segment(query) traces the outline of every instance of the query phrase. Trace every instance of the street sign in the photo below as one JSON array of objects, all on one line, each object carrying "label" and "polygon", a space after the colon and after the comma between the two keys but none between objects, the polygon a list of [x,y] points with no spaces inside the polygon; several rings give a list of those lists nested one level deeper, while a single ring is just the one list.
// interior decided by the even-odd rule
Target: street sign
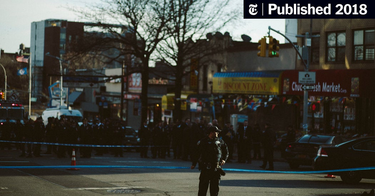
[{"label": "street sign", "polygon": [[314,86],[302,85],[301,89],[304,90],[313,90],[316,88]]},{"label": "street sign", "polygon": [[315,84],[316,82],[316,73],[314,72],[299,72],[299,76],[298,80],[300,84]]}]

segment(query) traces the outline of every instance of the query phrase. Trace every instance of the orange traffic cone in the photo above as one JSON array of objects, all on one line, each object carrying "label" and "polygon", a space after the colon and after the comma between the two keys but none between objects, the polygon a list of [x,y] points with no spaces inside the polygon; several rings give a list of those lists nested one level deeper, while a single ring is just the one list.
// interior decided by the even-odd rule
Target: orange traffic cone
[{"label": "orange traffic cone", "polygon": [[331,174],[327,174],[327,175],[323,177],[328,178],[335,178],[337,177]]},{"label": "orange traffic cone", "polygon": [[[75,149],[73,149],[72,152],[71,166],[76,166],[76,160],[75,153]],[[81,169],[73,167],[66,170],[75,170],[76,171]]]}]

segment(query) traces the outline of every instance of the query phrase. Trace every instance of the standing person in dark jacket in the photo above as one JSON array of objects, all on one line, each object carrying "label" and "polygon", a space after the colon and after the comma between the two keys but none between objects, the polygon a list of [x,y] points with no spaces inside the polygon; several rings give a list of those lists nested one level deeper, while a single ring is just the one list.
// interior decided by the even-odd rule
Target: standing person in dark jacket
[{"label": "standing person in dark jacket", "polygon": [[[48,122],[45,128],[46,131],[45,136],[45,141],[49,143],[55,143],[56,141],[57,136],[56,133],[56,129],[55,118],[53,117],[49,117],[48,120]],[[53,150],[53,152],[55,152],[56,146],[52,145],[48,145],[47,148],[47,152],[46,150],[45,154],[51,154]]]},{"label": "standing person in dark jacket", "polygon": [[[78,136],[79,135],[78,128],[78,123],[73,120],[69,120],[68,122],[67,120],[68,127],[67,132],[66,134],[68,135],[66,143],[67,142],[69,144],[77,144]],[[71,157],[73,153],[73,149],[74,149],[76,154],[78,152],[78,148],[77,151],[75,146],[69,146],[66,148],[69,156]]]},{"label": "standing person in dark jacket", "polygon": [[165,120],[163,127],[163,131],[164,129],[163,134],[164,132],[163,141],[163,147],[165,151],[166,156],[170,157],[170,153],[171,137],[171,127],[172,125],[170,120],[168,124]]},{"label": "standing person in dark jacket", "polygon": [[[28,119],[30,120],[25,124],[25,141],[29,142],[33,142],[34,140],[34,121],[32,119]],[[33,153],[32,152],[34,147],[32,143],[28,143],[27,146],[27,157],[29,158],[33,157]]]},{"label": "standing person in dark jacket", "polygon": [[[43,142],[45,134],[45,128],[42,117],[38,117],[34,125],[34,141],[37,142]],[[40,157],[41,149],[41,144],[35,144],[34,148],[34,152],[33,152],[35,157]]]},{"label": "standing person in dark jacket", "polygon": [[195,121],[191,123],[191,127],[190,144],[190,152],[194,152],[196,150],[197,142],[204,138],[204,130],[203,125],[199,122],[201,122],[199,117],[198,117],[193,120]]},{"label": "standing person in dark jacket", "polygon": [[261,159],[261,142],[262,132],[258,123],[256,123],[253,129],[252,140],[254,154],[253,155],[253,159]]},{"label": "standing person in dark jacket", "polygon": [[[68,135],[68,127],[67,122],[69,121],[64,120],[63,116],[61,120],[60,118],[59,124],[56,126],[57,138],[57,142],[61,144],[67,144],[69,140],[70,135]],[[67,148],[67,146],[63,145],[59,145],[57,150],[57,154],[58,158],[62,158],[66,156]]]},{"label": "standing person in dark jacket", "polygon": [[162,121],[159,121],[155,127],[153,131],[153,138],[155,149],[155,153],[153,154],[153,158],[160,157],[158,158],[163,158],[162,155],[162,151],[163,139],[162,137],[164,136],[162,124]]},{"label": "standing person in dark jacket", "polygon": [[213,126],[208,129],[208,136],[199,141],[197,145],[197,150],[192,158],[192,164],[191,169],[195,168],[197,163],[199,162],[199,168],[201,172],[199,179],[199,187],[198,196],[205,196],[207,193],[208,187],[210,187],[210,195],[218,195],[219,189],[219,184],[221,176],[225,174],[221,167],[225,164],[227,160],[229,155],[227,146],[223,140],[218,137],[220,130],[215,126]]},{"label": "standing person in dark jacket", "polygon": [[186,118],[185,120],[185,124],[184,122],[181,127],[182,131],[182,134],[184,139],[182,141],[183,152],[182,159],[185,160],[189,160],[190,152],[190,146],[191,128],[191,123],[189,118]]},{"label": "standing person in dark jacket", "polygon": [[183,140],[181,128],[181,123],[179,119],[176,119],[176,120],[173,126],[171,135],[172,143],[172,147],[173,151],[174,159],[180,159],[182,154],[182,138]]},{"label": "standing person in dark jacket", "polygon": [[264,169],[266,168],[267,164],[267,162],[269,166],[267,170],[274,170],[273,157],[274,145],[276,138],[276,136],[274,132],[271,128],[269,123],[266,123],[265,126],[265,130],[264,130],[262,135],[263,141],[264,154],[263,163],[260,167]]},{"label": "standing person in dark jacket", "polygon": [[[79,140],[81,144],[93,144],[92,132],[92,128],[88,123],[87,119],[85,119],[84,118],[83,123],[79,128]],[[92,151],[92,147],[82,147],[80,150],[82,159],[83,158],[91,158]]]},{"label": "standing person in dark jacket", "polygon": [[147,124],[147,120],[145,120],[139,130],[140,146],[140,154],[141,158],[148,158],[148,150],[149,144],[150,132],[149,128]]},{"label": "standing person in dark jacket", "polygon": [[[113,128],[113,144],[116,145],[123,145],[123,140],[125,133],[124,127],[122,126],[121,122],[116,122],[114,127]],[[117,156],[123,157],[123,148],[121,147],[116,147],[113,149],[114,153],[114,157],[119,157]]]},{"label": "standing person in dark jacket", "polygon": [[[18,118],[14,126],[14,129],[16,133],[16,141],[22,141],[22,142],[26,141],[25,128],[25,127],[21,122]],[[20,157],[24,157],[26,156],[25,145],[24,143],[20,143],[19,146],[20,151],[21,149],[21,153]]]},{"label": "standing person in dark jacket", "polygon": [[238,131],[238,162],[243,163],[251,163],[251,151],[252,145],[251,141],[252,135],[251,137],[252,132],[247,120],[245,120],[242,126],[239,126]]}]

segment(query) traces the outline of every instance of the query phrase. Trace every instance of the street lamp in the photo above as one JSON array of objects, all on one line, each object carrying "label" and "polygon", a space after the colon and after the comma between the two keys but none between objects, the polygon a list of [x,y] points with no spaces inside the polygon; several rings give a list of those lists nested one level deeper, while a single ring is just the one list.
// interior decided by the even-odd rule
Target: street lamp
[{"label": "street lamp", "polygon": [[45,55],[51,57],[55,58],[55,59],[59,60],[60,68],[60,108],[62,108],[63,102],[62,95],[63,97],[63,80],[62,65],[62,59],[58,57],[51,55],[50,54],[48,51]]},{"label": "street lamp", "polygon": [[7,76],[6,71],[3,65],[0,63],[0,66],[3,68],[5,81],[5,83],[4,81],[5,85],[4,90],[5,88],[4,94],[4,98],[6,101],[7,97]]}]

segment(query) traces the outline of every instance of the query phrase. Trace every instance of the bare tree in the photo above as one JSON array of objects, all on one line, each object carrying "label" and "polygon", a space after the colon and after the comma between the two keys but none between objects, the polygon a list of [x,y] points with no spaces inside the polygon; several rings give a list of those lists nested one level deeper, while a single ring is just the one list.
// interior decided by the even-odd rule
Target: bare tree
[{"label": "bare tree", "polygon": [[148,101],[147,96],[148,90],[149,68],[149,62],[152,54],[155,50],[157,46],[165,37],[167,28],[165,27],[170,23],[169,0],[102,0],[101,3],[87,5],[87,8],[81,9],[72,9],[83,18],[92,22],[94,29],[98,29],[98,33],[93,33],[85,37],[85,45],[80,51],[105,51],[115,47],[118,51],[117,55],[108,56],[108,59],[119,61],[127,61],[125,66],[129,66],[130,55],[134,55],[140,62],[138,69],[133,69],[132,72],[140,72],[142,76],[142,90],[141,94],[142,114],[142,123],[147,117],[147,109]]},{"label": "bare tree", "polygon": [[171,20],[168,24],[168,37],[165,38],[158,47],[158,58],[166,62],[170,65],[175,66],[175,106],[174,110],[175,118],[181,119],[181,113],[180,109],[181,105],[181,91],[183,86],[182,79],[185,75],[191,73],[185,71],[190,64],[191,60],[201,62],[197,64],[202,66],[204,60],[209,60],[208,56],[221,53],[225,48],[221,45],[213,44],[206,41],[205,37],[207,33],[218,31],[228,23],[237,18],[238,14],[228,6],[230,0],[170,0],[170,7]]}]

